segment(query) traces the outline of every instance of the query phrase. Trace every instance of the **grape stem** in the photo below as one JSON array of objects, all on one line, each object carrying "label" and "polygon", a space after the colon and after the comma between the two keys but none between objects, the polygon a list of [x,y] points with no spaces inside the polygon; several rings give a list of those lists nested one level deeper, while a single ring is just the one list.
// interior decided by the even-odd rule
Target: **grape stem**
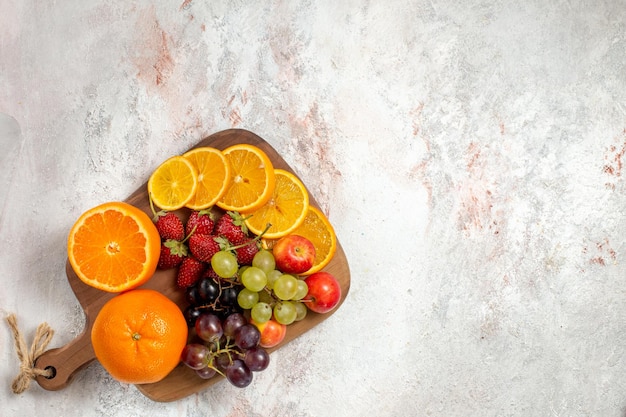
[{"label": "grape stem", "polygon": [[222,376],[225,377],[225,375],[218,367],[214,365],[214,361],[216,357],[222,354],[228,355],[230,365],[233,363],[233,355],[237,355],[241,358],[245,357],[245,354],[237,349],[235,344],[231,342],[230,338],[227,337],[224,347],[220,347],[219,340],[211,344],[211,353],[210,357],[207,362],[207,367],[208,367],[214,370]]},{"label": "grape stem", "polygon": [[[226,279],[216,279],[218,280],[212,279],[217,283],[218,287],[218,293],[216,296],[214,301],[210,303],[197,305],[194,307],[194,310],[201,310],[206,308],[210,308],[214,311],[223,311],[227,308],[222,308],[217,304],[221,303],[219,301],[224,289],[227,288],[231,288],[237,285],[243,285],[234,280]],[[223,287],[223,282],[229,283]]]}]

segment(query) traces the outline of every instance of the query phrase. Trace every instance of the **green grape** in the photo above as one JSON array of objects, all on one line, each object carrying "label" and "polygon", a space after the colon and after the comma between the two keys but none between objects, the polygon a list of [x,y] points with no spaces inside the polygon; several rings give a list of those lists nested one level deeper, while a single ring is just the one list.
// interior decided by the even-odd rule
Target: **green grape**
[{"label": "green grape", "polygon": [[222,250],[214,254],[211,260],[211,265],[215,273],[222,278],[230,278],[234,276],[237,272],[239,267],[237,261],[236,256],[229,251]]},{"label": "green grape", "polygon": [[277,270],[273,270],[266,274],[268,280],[266,285],[268,289],[273,289],[274,282],[283,275],[281,271]]},{"label": "green grape", "polygon": [[237,272],[237,274],[240,278],[241,277],[244,271],[248,268],[249,268],[249,265],[244,265],[240,266]]},{"label": "green grape", "polygon": [[273,314],[276,321],[281,324],[288,325],[294,322],[296,318],[297,314],[296,308],[293,302],[287,301],[282,301],[284,302],[277,303],[273,310]]},{"label": "green grape", "polygon": [[250,312],[252,320],[257,323],[260,324],[267,322],[271,318],[273,311],[271,307],[268,303],[263,302],[259,302],[253,306]]},{"label": "green grape", "polygon": [[288,274],[284,274],[276,280],[273,285],[273,290],[275,294],[279,299],[284,300],[291,300],[294,296],[298,288],[298,279],[291,275]]},{"label": "green grape", "polygon": [[262,270],[267,274],[271,271],[275,269],[275,259],[273,253],[267,250],[263,249],[258,252],[254,255],[252,262],[252,266],[258,267]]},{"label": "green grape", "polygon": [[307,295],[308,291],[308,287],[305,281],[301,279],[297,279],[297,288],[296,292],[292,298],[292,300],[300,300],[304,298]]},{"label": "green grape", "polygon": [[261,291],[265,286],[267,282],[267,278],[265,273],[258,267],[251,266],[245,270],[241,276],[241,281],[244,286],[248,289],[255,292]]},{"label": "green grape", "polygon": [[237,301],[239,306],[244,309],[251,309],[255,305],[256,305],[259,299],[259,293],[252,291],[247,288],[242,288],[237,296]]},{"label": "green grape", "polygon": [[275,300],[274,299],[271,294],[271,293],[265,290],[263,290],[259,292],[259,302],[263,302],[269,304],[273,304]]},{"label": "green grape", "polygon": [[295,302],[293,303],[296,309],[296,316],[295,321],[299,321],[305,318],[307,314],[308,310],[304,303],[300,302]]}]

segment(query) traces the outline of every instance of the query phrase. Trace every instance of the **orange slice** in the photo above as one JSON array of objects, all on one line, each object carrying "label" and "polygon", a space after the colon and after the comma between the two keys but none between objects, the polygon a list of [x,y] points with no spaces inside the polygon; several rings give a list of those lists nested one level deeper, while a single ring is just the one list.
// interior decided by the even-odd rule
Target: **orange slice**
[{"label": "orange slice", "polygon": [[141,210],[125,202],[109,202],[90,209],[81,215],[70,230],[67,247],[69,261],[78,278],[88,285],[109,292],[122,292],[136,287],[148,281],[155,272],[159,257],[161,242],[157,229],[149,216]]},{"label": "orange slice", "polygon": [[334,230],[332,226],[326,217],[320,210],[313,206],[309,206],[307,213],[301,225],[290,233],[300,235],[308,239],[314,244],[316,251],[316,256],[313,267],[302,275],[308,275],[321,270],[330,262],[335,253],[337,246],[337,239]]},{"label": "orange slice", "polygon": [[293,173],[280,169],[275,169],[275,185],[273,193],[268,202],[255,211],[249,213],[245,221],[246,225],[251,232],[258,235],[262,233],[266,228],[267,224],[272,224],[262,237],[267,239],[277,239],[290,233],[300,225],[304,220],[308,210],[309,204],[309,195],[303,183]]},{"label": "orange slice", "polygon": [[230,165],[231,173],[230,182],[225,193],[217,202],[217,206],[227,211],[237,211],[241,213],[246,213],[255,210],[263,205],[271,198],[275,184],[274,168],[268,156],[256,146],[248,144],[236,144],[222,151]]},{"label": "orange slice", "polygon": [[186,158],[182,156],[174,156],[163,162],[151,175],[148,182],[148,192],[155,205],[164,210],[173,211],[183,207],[194,197],[198,183],[198,174],[193,164]]},{"label": "orange slice", "polygon": [[182,156],[189,160],[196,169],[198,176],[197,180],[198,184],[194,196],[185,206],[194,210],[200,210],[208,208],[216,204],[226,190],[230,180],[230,166],[222,152],[216,148],[208,147],[201,147],[189,151]]}]

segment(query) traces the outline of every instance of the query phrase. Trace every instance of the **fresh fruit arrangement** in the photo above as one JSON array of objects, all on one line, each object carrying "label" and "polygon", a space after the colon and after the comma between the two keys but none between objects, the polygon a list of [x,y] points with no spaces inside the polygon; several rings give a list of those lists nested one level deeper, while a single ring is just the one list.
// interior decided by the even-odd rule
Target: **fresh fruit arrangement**
[{"label": "fresh fruit arrangement", "polygon": [[[251,145],[239,144],[223,150],[224,162],[229,165],[230,178],[224,179],[229,185],[217,187],[224,193],[207,193],[206,198],[212,200],[217,207],[200,204],[200,208],[189,210],[187,220],[162,209],[157,212],[155,208],[165,198],[172,207],[184,206],[190,197],[177,192],[179,180],[169,173],[170,187],[149,190],[155,223],[161,234],[162,243],[159,269],[177,268],[176,284],[184,293],[188,304],[183,313],[191,331],[190,340],[181,357],[182,362],[197,373],[200,378],[210,378],[219,373],[237,387],[247,386],[252,380],[252,372],[265,369],[270,360],[266,349],[275,346],[284,339],[288,325],[305,318],[309,310],[321,312],[322,308],[315,309],[322,298],[331,309],[340,301],[341,292],[338,284],[325,296],[314,295],[328,288],[314,283],[310,289],[305,277],[323,268],[330,260],[336,247],[334,231],[322,213],[309,204],[309,195],[301,181],[291,172],[275,168],[262,150]],[[153,175],[152,182],[164,184],[159,167]],[[247,338],[243,342],[238,332],[245,332]],[[314,241],[320,243],[319,257]],[[154,195],[155,190],[168,196]],[[172,228],[177,234],[168,233]]]},{"label": "fresh fruit arrangement", "polygon": [[[219,374],[239,388],[251,384],[253,372],[265,370],[269,364],[269,350],[284,341],[290,325],[304,319],[310,311],[314,314],[332,311],[341,300],[341,287],[335,277],[322,269],[330,262],[337,248],[337,241],[332,227],[322,212],[310,203],[308,192],[297,176],[286,170],[274,168],[270,159],[260,148],[249,144],[237,144],[222,150],[209,147],[200,147],[166,160],[150,176],[147,187],[152,218],[127,203],[109,203],[87,211],[73,227],[68,240],[68,249],[71,266],[84,283],[117,294],[98,315],[95,324],[104,322],[100,315],[126,315],[129,320],[138,319],[139,311],[107,306],[113,301],[144,290],[136,288],[146,282],[156,270],[175,270],[173,286],[184,295],[185,305],[178,304],[175,314],[168,313],[163,320],[174,333],[185,335],[185,344],[160,348],[156,345],[154,355],[163,354],[193,370],[198,378],[207,380]],[[138,348],[146,340],[140,332],[128,332],[130,336],[118,339],[94,325],[91,336],[96,355],[113,377],[121,381],[140,384],[157,381],[165,376],[143,366],[129,377],[115,370],[130,367],[131,355],[110,354],[131,346]],[[142,296],[158,305],[160,293],[152,291]]]}]

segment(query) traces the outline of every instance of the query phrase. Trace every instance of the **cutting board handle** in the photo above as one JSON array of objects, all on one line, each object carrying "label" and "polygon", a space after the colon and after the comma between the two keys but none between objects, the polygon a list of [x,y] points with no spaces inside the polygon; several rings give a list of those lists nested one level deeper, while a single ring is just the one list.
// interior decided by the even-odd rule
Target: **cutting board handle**
[{"label": "cutting board handle", "polygon": [[51,349],[43,353],[36,361],[35,366],[39,369],[52,369],[52,377],[38,376],[36,380],[41,387],[47,390],[59,390],[67,386],[78,371],[87,366],[95,359],[95,354],[90,340],[91,326],[89,326],[78,337],[66,345],[60,348]]}]

